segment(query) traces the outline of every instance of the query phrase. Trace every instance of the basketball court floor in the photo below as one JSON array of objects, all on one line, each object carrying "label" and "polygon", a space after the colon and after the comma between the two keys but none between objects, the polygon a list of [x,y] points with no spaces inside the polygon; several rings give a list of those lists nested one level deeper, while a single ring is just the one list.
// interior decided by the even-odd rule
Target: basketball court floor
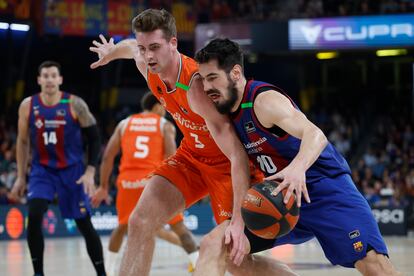
[{"label": "basketball court floor", "polygon": [[[82,238],[56,238],[52,239],[47,239],[45,245],[45,271],[46,275],[74,276],[95,275],[95,274],[87,254]],[[263,253],[288,263],[299,275],[320,276],[328,276],[333,275],[337,276],[360,275],[354,270],[333,266],[325,259],[318,243],[314,240],[301,245],[293,246],[288,245],[276,248]],[[157,240],[156,251],[155,251],[151,274],[155,276],[186,276],[191,274],[186,271],[188,263],[185,253],[181,248],[168,244],[163,241]],[[33,275],[33,271],[30,262],[30,256],[25,241],[20,241],[0,242],[0,275],[16,276]],[[406,275],[414,275],[414,237],[387,237],[386,241],[389,248],[391,259],[398,269]],[[107,248],[108,237],[102,238],[104,248]]]}]

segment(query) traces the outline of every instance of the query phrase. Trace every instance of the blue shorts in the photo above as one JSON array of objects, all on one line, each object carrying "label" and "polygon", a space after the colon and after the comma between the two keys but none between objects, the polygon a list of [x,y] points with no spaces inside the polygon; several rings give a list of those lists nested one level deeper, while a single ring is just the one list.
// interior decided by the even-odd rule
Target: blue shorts
[{"label": "blue shorts", "polygon": [[78,163],[63,169],[55,169],[35,164],[32,164],[32,167],[29,178],[28,191],[28,199],[45,199],[51,201],[55,198],[56,193],[58,196],[58,202],[62,217],[75,219],[82,218],[90,214],[90,204],[88,196],[85,194],[83,184],[76,184],[76,182],[83,174],[85,170],[83,163]]},{"label": "blue shorts", "polygon": [[388,255],[387,249],[371,210],[366,200],[356,188],[349,174],[343,174],[333,178],[325,178],[315,183],[307,185],[311,203],[307,204],[303,200],[300,212],[300,217],[297,225],[290,233],[276,240],[274,246],[285,244],[297,244],[302,243],[316,237],[321,245],[325,255],[332,264],[347,267],[354,267],[355,262],[364,258],[368,248],[372,249],[381,254]]},{"label": "blue shorts", "polygon": [[311,201],[310,205],[302,199],[299,221],[293,230],[286,235],[275,240],[268,240],[257,237],[246,228],[245,233],[250,242],[251,248],[251,253],[259,252],[279,245],[288,244],[301,244],[316,237],[321,245],[325,255],[330,262],[334,265],[340,265],[346,267],[354,267],[355,262],[362,259],[366,256],[367,249],[372,249],[381,254],[388,255],[386,246],[370,208],[365,199],[356,188],[349,174],[343,174],[333,178],[324,178],[314,183],[307,185],[308,191]]}]

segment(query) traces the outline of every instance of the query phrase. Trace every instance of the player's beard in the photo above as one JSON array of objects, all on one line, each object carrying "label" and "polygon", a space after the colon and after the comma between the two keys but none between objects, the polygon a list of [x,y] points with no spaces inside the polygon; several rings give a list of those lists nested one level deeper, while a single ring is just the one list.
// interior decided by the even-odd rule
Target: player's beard
[{"label": "player's beard", "polygon": [[238,93],[237,91],[235,82],[234,82],[228,77],[229,84],[227,88],[227,92],[229,97],[229,99],[223,101],[223,102],[215,104],[217,109],[219,113],[224,114],[229,114],[234,106],[236,102],[238,97]]}]

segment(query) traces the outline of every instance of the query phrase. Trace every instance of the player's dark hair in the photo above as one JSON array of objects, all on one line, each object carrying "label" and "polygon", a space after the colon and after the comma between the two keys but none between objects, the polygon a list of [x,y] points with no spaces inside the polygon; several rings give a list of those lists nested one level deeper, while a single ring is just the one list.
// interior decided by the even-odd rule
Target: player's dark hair
[{"label": "player's dark hair", "polygon": [[160,29],[163,31],[165,39],[169,40],[173,37],[177,37],[177,31],[175,22],[175,18],[167,11],[163,9],[159,10],[155,9],[147,9],[142,12],[135,17],[132,21],[132,28],[134,32],[151,32]]},{"label": "player's dark hair", "polygon": [[49,60],[43,62],[39,65],[38,69],[38,73],[39,75],[41,74],[41,70],[44,68],[56,67],[58,70],[59,74],[61,74],[61,65],[57,62]]},{"label": "player's dark hair", "polygon": [[143,110],[147,110],[148,111],[152,110],[155,104],[159,104],[159,102],[157,98],[150,92],[146,92],[148,93],[144,94],[141,100],[141,106]]},{"label": "player's dark hair", "polygon": [[209,62],[211,60],[217,60],[219,68],[226,71],[227,73],[237,64],[243,68],[243,52],[238,44],[226,38],[216,38],[208,43],[205,47],[198,51],[195,56],[195,60],[200,64]]}]

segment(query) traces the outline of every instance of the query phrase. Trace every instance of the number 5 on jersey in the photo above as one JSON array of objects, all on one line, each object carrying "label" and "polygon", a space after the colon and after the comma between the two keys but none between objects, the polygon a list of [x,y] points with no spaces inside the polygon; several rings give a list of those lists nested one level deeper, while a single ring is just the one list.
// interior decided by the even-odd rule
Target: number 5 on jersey
[{"label": "number 5 on jersey", "polygon": [[149,148],[148,143],[150,138],[147,136],[137,136],[136,138],[135,147],[136,145],[136,150],[134,153],[134,157],[142,159],[147,157],[149,153]]}]

